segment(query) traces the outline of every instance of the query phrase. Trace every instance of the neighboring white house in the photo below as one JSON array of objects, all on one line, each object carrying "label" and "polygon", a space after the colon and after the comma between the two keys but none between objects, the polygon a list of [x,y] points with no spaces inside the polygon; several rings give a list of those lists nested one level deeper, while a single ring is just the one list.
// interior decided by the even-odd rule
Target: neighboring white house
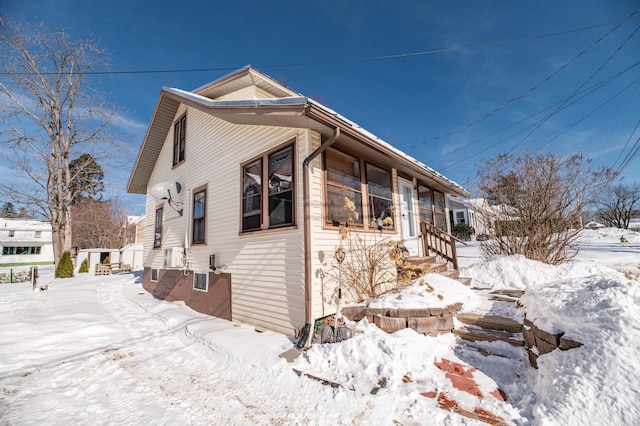
[{"label": "neighboring white house", "polygon": [[125,237],[124,246],[131,244],[143,244],[144,240],[144,236],[145,224],[146,220],[145,216],[127,216],[127,225],[125,231]]},{"label": "neighboring white house", "polygon": [[339,227],[345,222],[345,197],[352,201],[358,216],[350,225],[351,232],[403,240],[412,255],[424,254],[419,236],[421,219],[448,230],[447,194],[469,197],[463,188],[332,110],[295,92],[253,68],[245,67],[191,92],[163,87],[127,186],[129,193],[146,194],[143,288],[165,300],[182,300],[197,311],[293,335],[299,332],[306,336],[317,319],[335,312],[334,284],[330,284],[326,274],[340,240]]},{"label": "neighboring white house", "polygon": [[0,266],[9,265],[37,265],[54,264],[54,258],[52,236],[52,229],[50,223],[45,221],[14,218],[0,218],[0,244],[1,248],[0,257]]},{"label": "neighboring white house", "polygon": [[[469,199],[465,199],[449,196],[449,205],[450,219],[453,226],[460,223],[464,223],[473,227],[475,231],[475,235],[487,234],[489,227],[486,221],[492,216],[495,209],[490,206],[485,199],[479,198]],[[487,212],[493,212],[488,215]]]}]

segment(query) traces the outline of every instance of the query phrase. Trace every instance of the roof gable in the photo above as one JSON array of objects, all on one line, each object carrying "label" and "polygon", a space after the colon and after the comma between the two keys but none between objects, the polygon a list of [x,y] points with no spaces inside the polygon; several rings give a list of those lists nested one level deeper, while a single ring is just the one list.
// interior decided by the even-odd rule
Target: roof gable
[{"label": "roof gable", "polygon": [[252,88],[254,92],[254,98],[276,98],[300,96],[300,95],[268,76],[248,66],[246,66],[209,83],[194,90],[193,93],[212,99],[248,99],[245,97],[227,97],[235,92],[247,93],[242,89]]}]

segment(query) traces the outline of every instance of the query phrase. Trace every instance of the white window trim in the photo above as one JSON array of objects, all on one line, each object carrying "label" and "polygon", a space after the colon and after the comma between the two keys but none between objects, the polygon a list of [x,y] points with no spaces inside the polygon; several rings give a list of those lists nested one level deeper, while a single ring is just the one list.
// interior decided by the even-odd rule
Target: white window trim
[{"label": "white window trim", "polygon": [[[159,273],[159,269],[155,268],[153,268],[151,269],[150,280],[152,282],[158,282]],[[154,270],[155,271],[156,279],[153,278],[154,274]]]},{"label": "white window trim", "polygon": [[[204,273],[194,272],[193,286],[193,290],[196,291],[204,292],[208,292],[209,276],[210,275],[206,272]],[[198,275],[204,275],[205,277],[205,289],[200,289],[195,287],[196,281],[196,276]]]}]

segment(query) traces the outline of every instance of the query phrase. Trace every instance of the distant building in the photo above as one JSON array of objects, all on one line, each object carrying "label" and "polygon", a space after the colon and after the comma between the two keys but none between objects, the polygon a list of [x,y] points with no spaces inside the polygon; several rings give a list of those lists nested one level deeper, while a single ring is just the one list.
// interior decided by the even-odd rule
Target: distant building
[{"label": "distant building", "polygon": [[0,266],[54,264],[54,258],[52,236],[52,228],[50,223],[45,221],[23,219],[19,218],[0,218],[0,244],[1,248],[0,257]]},{"label": "distant building", "polygon": [[145,216],[128,216],[127,221],[127,225],[125,235],[124,247],[130,244],[143,244],[144,240]]}]

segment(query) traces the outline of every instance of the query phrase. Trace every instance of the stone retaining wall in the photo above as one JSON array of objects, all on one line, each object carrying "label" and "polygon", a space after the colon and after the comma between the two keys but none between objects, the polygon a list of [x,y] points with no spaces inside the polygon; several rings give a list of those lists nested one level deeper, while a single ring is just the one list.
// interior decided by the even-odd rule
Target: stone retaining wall
[{"label": "stone retaining wall", "polygon": [[0,284],[17,283],[25,283],[31,281],[31,271],[21,271],[19,272],[15,272],[11,273],[7,272],[0,273]]},{"label": "stone retaining wall", "polygon": [[436,335],[451,332],[454,327],[453,317],[459,311],[462,305],[461,302],[441,308],[418,308],[414,309],[402,308],[371,308],[365,305],[348,306],[341,309],[342,315],[353,321],[358,321],[366,317],[369,322],[374,324],[387,333],[392,333],[405,328],[410,328],[421,334],[430,335]]},{"label": "stone retaining wall", "polygon": [[556,349],[566,350],[582,346],[582,343],[567,339],[563,337],[564,333],[553,334],[545,331],[537,327],[530,321],[524,318],[523,335],[529,359],[530,365],[537,369],[537,360],[539,356],[550,352]]}]

